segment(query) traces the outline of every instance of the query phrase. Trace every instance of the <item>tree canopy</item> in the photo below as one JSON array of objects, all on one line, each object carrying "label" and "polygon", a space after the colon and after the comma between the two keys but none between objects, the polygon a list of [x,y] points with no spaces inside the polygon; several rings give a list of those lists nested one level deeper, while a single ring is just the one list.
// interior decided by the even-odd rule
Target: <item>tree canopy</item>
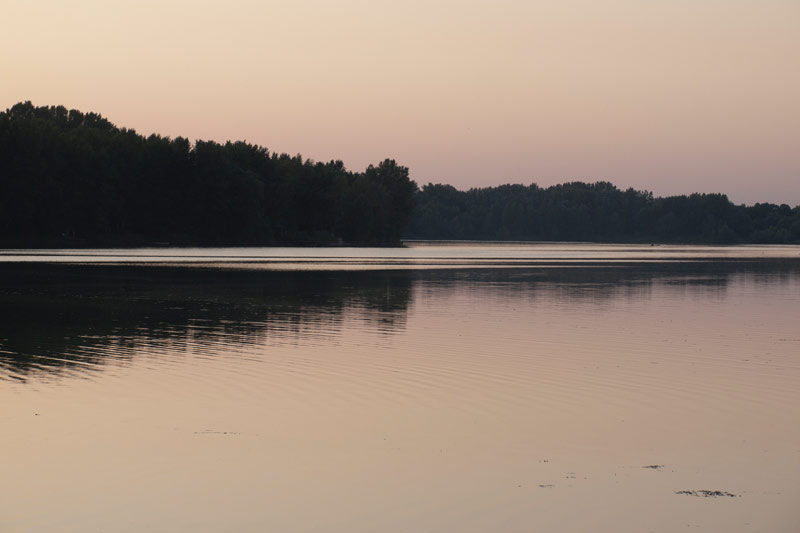
[{"label": "tree canopy", "polygon": [[341,243],[360,245],[396,245],[402,238],[626,242],[737,243],[800,243],[800,208],[765,203],[749,206],[733,204],[724,194],[696,194],[658,198],[648,191],[622,190],[605,181],[593,183],[571,182],[544,188],[535,185],[506,185],[460,191],[449,185],[429,184],[419,189],[405,168],[389,158],[358,173],[346,169],[342,161],[315,162],[298,155],[279,154],[246,142],[191,141],[182,137],[143,136],[131,129],[117,127],[99,114],[66,109],[62,106],[38,107],[24,101],[0,113],[0,246],[35,247],[60,246],[125,246],[157,244],[218,246],[255,245],[323,245]]},{"label": "tree canopy", "polygon": [[572,182],[544,188],[535,185],[506,185],[460,191],[449,185],[427,184],[417,195],[417,205],[406,234],[406,238],[419,239],[534,240],[549,241],[717,243],[800,243],[800,207],[791,208],[787,205],[757,204],[751,206],[735,205],[723,194],[696,194],[656,198],[650,192],[631,189],[621,190],[607,182],[586,183]]},{"label": "tree canopy", "polygon": [[348,243],[353,244],[397,244],[410,216],[417,187],[409,178],[408,169],[388,159],[361,172],[350,172],[340,160],[323,163],[285,154],[270,153],[266,148],[244,142],[190,141],[182,137],[142,136],[131,129],[119,128],[98,114],[69,110],[62,106],[38,107],[24,101],[0,114],[0,242],[22,246],[47,246],[73,243],[91,245],[131,245],[165,243],[177,245],[251,245]]}]

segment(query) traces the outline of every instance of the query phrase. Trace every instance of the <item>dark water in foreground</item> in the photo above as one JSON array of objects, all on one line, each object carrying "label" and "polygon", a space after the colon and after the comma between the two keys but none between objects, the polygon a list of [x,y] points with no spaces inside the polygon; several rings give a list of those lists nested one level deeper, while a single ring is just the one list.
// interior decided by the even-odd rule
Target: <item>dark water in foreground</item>
[{"label": "dark water in foreground", "polygon": [[800,251],[797,247],[685,248],[571,246],[471,246],[416,246],[401,251],[170,251],[0,255],[0,531],[658,531],[797,531],[800,524]]}]

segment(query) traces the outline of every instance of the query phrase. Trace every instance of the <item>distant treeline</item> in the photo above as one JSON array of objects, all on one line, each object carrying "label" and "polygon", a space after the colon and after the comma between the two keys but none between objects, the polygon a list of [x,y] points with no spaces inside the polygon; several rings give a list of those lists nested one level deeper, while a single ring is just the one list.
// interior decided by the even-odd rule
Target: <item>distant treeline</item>
[{"label": "distant treeline", "polygon": [[176,245],[266,245],[289,244],[398,244],[409,219],[417,186],[408,176],[408,169],[388,159],[359,173],[348,171],[340,160],[319,164],[298,156],[270,153],[266,148],[242,142],[223,144],[152,135],[145,137],[131,129],[119,128],[98,114],[57,107],[36,107],[26,101],[0,113],[0,246],[118,246],[162,243]]},{"label": "distant treeline", "polygon": [[533,185],[509,185],[460,191],[449,185],[428,184],[416,195],[416,206],[405,237],[412,239],[540,240],[547,241],[656,242],[695,243],[800,243],[800,206],[792,208],[787,205],[757,204],[751,206],[735,205],[723,194],[701,194],[656,198],[650,192],[628,189],[623,191],[608,182],[587,183],[574,182],[543,188]]},{"label": "distant treeline", "polygon": [[608,182],[586,183],[576,182],[548,187],[509,185],[460,191],[451,186],[429,184],[420,190],[409,178],[408,169],[388,159],[359,173],[347,170],[341,161],[318,163],[243,142],[190,141],[181,137],[143,136],[130,129],[116,127],[100,115],[57,107],[36,107],[26,101],[0,113],[0,247],[183,245],[307,245],[316,244],[395,245],[402,239],[443,239],[720,243],[800,243],[800,208],[774,204],[734,205],[722,193],[656,198],[649,191],[620,190]]}]

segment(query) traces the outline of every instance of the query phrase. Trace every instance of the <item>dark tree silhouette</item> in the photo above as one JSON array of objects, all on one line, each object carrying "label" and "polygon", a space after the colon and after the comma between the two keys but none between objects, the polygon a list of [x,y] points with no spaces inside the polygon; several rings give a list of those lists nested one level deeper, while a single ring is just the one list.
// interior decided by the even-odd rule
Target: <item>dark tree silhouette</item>
[{"label": "dark tree silhouette", "polygon": [[696,194],[655,199],[650,191],[620,190],[608,182],[586,183],[572,182],[543,189],[537,186],[508,185],[459,191],[449,185],[427,184],[417,195],[416,207],[405,235],[408,239],[457,239],[628,242],[729,243],[800,243],[800,207],[791,208],[787,205],[757,204],[753,206],[733,205],[724,194]]},{"label": "dark tree silhouette", "polygon": [[460,191],[451,186],[429,184],[418,190],[407,169],[390,158],[361,172],[348,171],[340,160],[321,163],[290,155],[271,153],[265,148],[243,142],[218,143],[138,134],[133,130],[117,127],[100,115],[57,107],[36,107],[26,101],[0,113],[0,245],[24,247],[61,246],[122,246],[167,243],[174,245],[322,245],[340,243],[363,245],[397,245],[401,238],[572,241],[721,243],[800,243],[800,208],[773,204],[733,205],[724,194],[701,194],[656,198],[649,191],[619,190],[609,182],[572,182],[541,189],[538,185],[506,185]]},{"label": "dark tree silhouette", "polygon": [[18,246],[115,246],[167,243],[175,245],[220,245],[331,244],[335,243],[396,245],[411,214],[417,186],[408,176],[408,170],[389,159],[361,173],[348,171],[340,161],[317,163],[298,156],[270,153],[266,148],[242,142],[197,141],[193,146],[186,138],[144,137],[129,129],[118,128],[98,114],[57,107],[36,107],[25,101],[0,114],[0,244]]}]

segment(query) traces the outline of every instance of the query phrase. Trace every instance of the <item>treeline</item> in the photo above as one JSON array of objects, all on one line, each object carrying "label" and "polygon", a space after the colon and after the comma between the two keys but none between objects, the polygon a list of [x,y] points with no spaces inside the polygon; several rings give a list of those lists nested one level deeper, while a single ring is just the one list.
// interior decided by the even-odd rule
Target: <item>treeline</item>
[{"label": "treeline", "polygon": [[359,173],[347,170],[341,161],[318,163],[292,155],[271,153],[265,148],[243,142],[190,141],[181,137],[143,136],[131,129],[118,128],[100,115],[57,107],[36,107],[26,101],[0,113],[0,247],[183,245],[395,245],[402,239],[445,239],[710,243],[800,243],[800,208],[773,204],[735,205],[723,194],[697,194],[659,198],[646,191],[620,190],[608,182],[586,183],[576,182],[548,187],[509,185],[460,191],[451,186],[429,184],[418,190],[405,168],[388,159]]},{"label": "treeline", "polygon": [[411,239],[450,239],[635,242],[714,243],[800,243],[800,206],[791,208],[787,205],[757,204],[751,206],[735,205],[723,194],[698,194],[656,198],[649,192],[630,189],[620,190],[608,182],[587,183],[574,182],[543,188],[533,185],[509,185],[460,191],[449,185],[428,184],[419,191],[416,198],[417,203],[405,237]]},{"label": "treeline", "polygon": [[29,247],[72,245],[126,246],[160,243],[178,245],[374,244],[397,245],[410,217],[417,185],[408,178],[408,169],[388,159],[361,172],[348,171],[340,160],[320,164],[294,155],[270,153],[266,148],[244,142],[219,143],[158,136],[142,136],[132,129],[118,128],[100,115],[57,107],[36,107],[26,101],[0,113],[0,245]]}]

